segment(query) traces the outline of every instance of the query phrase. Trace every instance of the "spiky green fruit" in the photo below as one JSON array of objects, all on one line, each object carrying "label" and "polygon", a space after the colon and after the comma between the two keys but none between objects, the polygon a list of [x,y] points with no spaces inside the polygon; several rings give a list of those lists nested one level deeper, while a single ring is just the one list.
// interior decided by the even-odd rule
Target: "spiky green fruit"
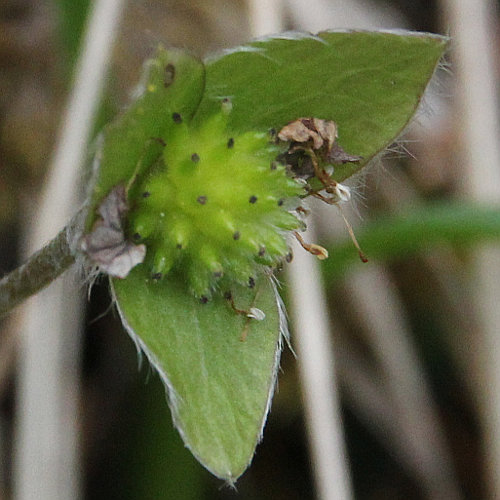
[{"label": "spiky green fruit", "polygon": [[130,236],[137,241],[146,242],[147,258],[145,264],[150,266],[152,279],[168,279],[169,272],[179,272],[184,276],[192,293],[205,301],[217,288],[224,289],[234,282],[253,286],[264,266],[275,266],[290,253],[286,241],[287,232],[302,227],[303,223],[290,210],[298,206],[298,197],[305,194],[303,184],[288,175],[284,166],[274,161],[282,149],[271,141],[268,134],[261,132],[246,132],[240,135],[233,135],[226,129],[230,103],[225,102],[219,112],[195,129],[175,112],[172,118],[176,125],[165,141],[164,151],[160,162],[132,192],[130,203],[132,209],[129,225]]}]

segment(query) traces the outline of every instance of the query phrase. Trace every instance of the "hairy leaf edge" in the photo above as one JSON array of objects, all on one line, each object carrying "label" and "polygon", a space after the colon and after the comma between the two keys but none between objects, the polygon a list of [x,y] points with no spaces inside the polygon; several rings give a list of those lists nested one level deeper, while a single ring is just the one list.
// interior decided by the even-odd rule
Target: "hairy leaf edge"
[{"label": "hairy leaf edge", "polygon": [[148,348],[128,322],[125,314],[120,307],[119,302],[113,284],[113,280],[109,279],[111,296],[124,328],[136,346],[139,358],[139,367],[141,366],[143,353],[159,376],[166,389],[166,399],[171,412],[173,424],[179,433],[185,445],[200,463],[211,473],[217,477],[226,481],[229,485],[233,486],[238,478],[243,474],[250,464],[255,453],[256,446],[261,442],[266,421],[269,414],[273,398],[277,385],[277,379],[281,355],[284,341],[290,346],[290,338],[285,307],[277,288],[277,282],[275,277],[269,276],[269,281],[274,293],[279,317],[279,334],[274,356],[274,362],[271,375],[268,395],[259,430],[256,436],[254,452],[242,469],[233,474],[229,470],[226,475],[222,475],[208,467],[192,447],[183,429],[178,411],[178,402],[181,398],[177,394],[169,379],[168,373],[162,368],[156,357]]}]

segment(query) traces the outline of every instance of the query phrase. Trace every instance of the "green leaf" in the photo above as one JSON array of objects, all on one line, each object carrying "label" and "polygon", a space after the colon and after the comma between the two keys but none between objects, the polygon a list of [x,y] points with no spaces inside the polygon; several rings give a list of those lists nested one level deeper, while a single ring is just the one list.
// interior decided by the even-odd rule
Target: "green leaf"
[{"label": "green leaf", "polygon": [[55,4],[58,11],[58,28],[61,45],[66,53],[68,69],[72,68],[77,56],[83,31],[87,17],[89,9],[90,0],[56,0]]},{"label": "green leaf", "polygon": [[[100,170],[92,201],[93,208],[120,182],[129,183],[156,162],[161,153],[162,141],[168,144],[173,124],[172,114],[177,113],[199,125],[219,110],[223,97],[230,97],[233,104],[229,125],[235,134],[281,127],[290,121],[306,115],[333,120],[339,125],[339,143],[347,152],[365,157],[359,165],[337,166],[335,174],[337,181],[348,177],[391,143],[411,118],[446,45],[446,38],[433,35],[353,32],[327,32],[317,36],[292,34],[251,43],[207,61],[206,70],[200,62],[180,52],[161,50],[150,64],[141,95],[131,108],[105,130],[102,147],[99,154]],[[273,392],[281,344],[280,309],[275,291],[267,276],[261,276],[254,290],[233,285],[231,289],[238,309],[258,308],[267,315],[263,321],[251,320],[235,312],[218,293],[208,304],[202,304],[188,293],[185,276],[172,272],[158,282],[150,279],[150,269],[144,263],[134,268],[125,280],[112,280],[118,307],[127,331],[158,371],[166,387],[174,421],[187,445],[202,464],[218,477],[233,482],[248,466],[260,437]],[[175,66],[175,79],[165,88],[165,68],[170,63]],[[235,169],[234,182],[240,181]]]},{"label": "green leaf", "polygon": [[216,476],[232,482],[247,468],[260,437],[274,387],[281,346],[280,319],[274,287],[267,277],[262,277],[255,289],[234,289],[233,294],[237,308],[257,307],[267,315],[263,321],[251,320],[234,312],[226,300],[219,296],[206,304],[202,304],[187,292],[182,277],[172,277],[157,283],[151,281],[144,266],[137,266],[125,280],[113,280],[113,286],[123,323],[139,349],[143,350],[165,384],[174,421],[186,444],[199,461]]},{"label": "green leaf", "polygon": [[229,96],[234,104],[230,123],[236,131],[274,128],[278,130],[287,123],[300,117],[314,117],[333,120],[338,124],[340,145],[348,152],[365,158],[358,164],[347,164],[336,167],[334,178],[339,181],[349,177],[391,144],[404,128],[415,112],[424,91],[446,47],[447,38],[438,35],[404,32],[323,32],[316,36],[297,33],[287,34],[255,42],[224,52],[206,63],[206,90],[195,120],[202,121],[217,108],[222,97]]},{"label": "green leaf", "polygon": [[[109,192],[112,188],[121,182],[128,183],[140,168],[145,170],[161,155],[162,145],[158,139],[164,140],[174,125],[172,117],[173,113],[179,113],[187,119],[191,118],[198,106],[204,89],[204,67],[202,62],[180,50],[166,50],[160,47],[157,51],[156,56],[145,64],[143,77],[138,89],[139,96],[121,116],[105,128],[101,140],[101,146],[96,156],[98,160],[98,176],[91,197],[91,208],[95,208]],[[95,216],[91,209],[87,228],[91,225]],[[171,67],[175,73],[172,79]]]}]

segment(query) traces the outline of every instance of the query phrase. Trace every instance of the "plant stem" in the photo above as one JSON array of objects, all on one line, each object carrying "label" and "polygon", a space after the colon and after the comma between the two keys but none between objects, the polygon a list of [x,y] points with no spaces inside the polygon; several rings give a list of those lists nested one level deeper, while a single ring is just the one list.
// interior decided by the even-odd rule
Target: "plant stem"
[{"label": "plant stem", "polygon": [[52,240],[44,247],[31,256],[26,262],[5,276],[0,281],[0,318],[25,299],[41,290],[54,280],[75,262],[75,256],[70,245],[70,240],[74,225],[70,223]]}]

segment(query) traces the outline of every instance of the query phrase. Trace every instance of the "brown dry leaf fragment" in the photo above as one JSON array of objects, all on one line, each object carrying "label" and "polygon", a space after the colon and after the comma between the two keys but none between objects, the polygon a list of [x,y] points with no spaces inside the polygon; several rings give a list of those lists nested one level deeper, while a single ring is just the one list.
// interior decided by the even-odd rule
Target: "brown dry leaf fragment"
[{"label": "brown dry leaf fragment", "polygon": [[338,135],[338,129],[335,121],[321,119],[312,117],[307,119],[303,117],[293,121],[284,126],[278,134],[278,138],[283,141],[288,141],[292,143],[288,153],[292,155],[295,150],[303,151],[310,149],[319,153],[319,157],[328,162],[335,163],[358,162],[362,157],[347,154],[336,142]]},{"label": "brown dry leaf fragment", "polygon": [[292,177],[307,180],[315,176],[316,174],[312,159],[309,156],[305,155],[303,151],[294,151],[288,152],[283,157],[292,176]]},{"label": "brown dry leaf fragment", "polygon": [[327,151],[330,151],[338,135],[336,123],[329,120],[325,120],[314,118],[312,120],[313,131],[315,129],[320,136],[326,143]]},{"label": "brown dry leaf fragment", "polygon": [[101,217],[104,224],[106,226],[118,229],[119,231],[123,232],[122,223],[122,219],[126,214],[128,210],[128,206],[126,198],[126,190],[124,185],[121,184],[114,187],[108,195],[102,202],[98,208],[98,212]]},{"label": "brown dry leaf fragment", "polygon": [[311,145],[313,150],[319,150],[326,144],[328,152],[330,150],[337,136],[337,127],[335,122],[316,118],[299,118],[283,127],[278,134],[278,138],[283,141],[290,141],[302,144],[308,143],[312,143]]},{"label": "brown dry leaf fragment", "polygon": [[95,225],[93,231],[82,238],[80,248],[102,271],[113,277],[125,278],[132,268],[144,260],[146,252],[145,244],[136,245],[129,241],[125,240],[123,225],[123,219],[128,210],[125,186],[119,185],[114,187],[98,208],[98,212],[101,218]]},{"label": "brown dry leaf fragment", "polygon": [[313,149],[317,150],[321,148],[323,144],[323,140],[318,132],[308,126],[312,124],[313,119],[301,118],[292,122],[291,122],[282,128],[278,134],[278,138],[283,141],[289,141],[304,144],[312,141]]},{"label": "brown dry leaf fragment", "polygon": [[101,270],[105,271],[108,275],[119,278],[125,278],[131,270],[133,268],[137,265],[143,262],[146,254],[146,248],[144,244],[136,245],[130,242],[126,242],[124,247],[122,247],[118,253],[114,256],[109,264],[99,266]]},{"label": "brown dry leaf fragment", "polygon": [[82,240],[81,249],[86,253],[93,263],[99,266],[100,270],[111,276],[119,278],[125,278],[134,266],[144,261],[146,250],[145,244],[137,245],[124,240],[124,235],[111,228],[100,226]]},{"label": "brown dry leaf fragment", "polygon": [[347,153],[336,143],[335,143],[328,153],[327,156],[327,161],[328,161],[334,164],[340,164],[356,162],[360,161],[363,156],[351,155]]}]

